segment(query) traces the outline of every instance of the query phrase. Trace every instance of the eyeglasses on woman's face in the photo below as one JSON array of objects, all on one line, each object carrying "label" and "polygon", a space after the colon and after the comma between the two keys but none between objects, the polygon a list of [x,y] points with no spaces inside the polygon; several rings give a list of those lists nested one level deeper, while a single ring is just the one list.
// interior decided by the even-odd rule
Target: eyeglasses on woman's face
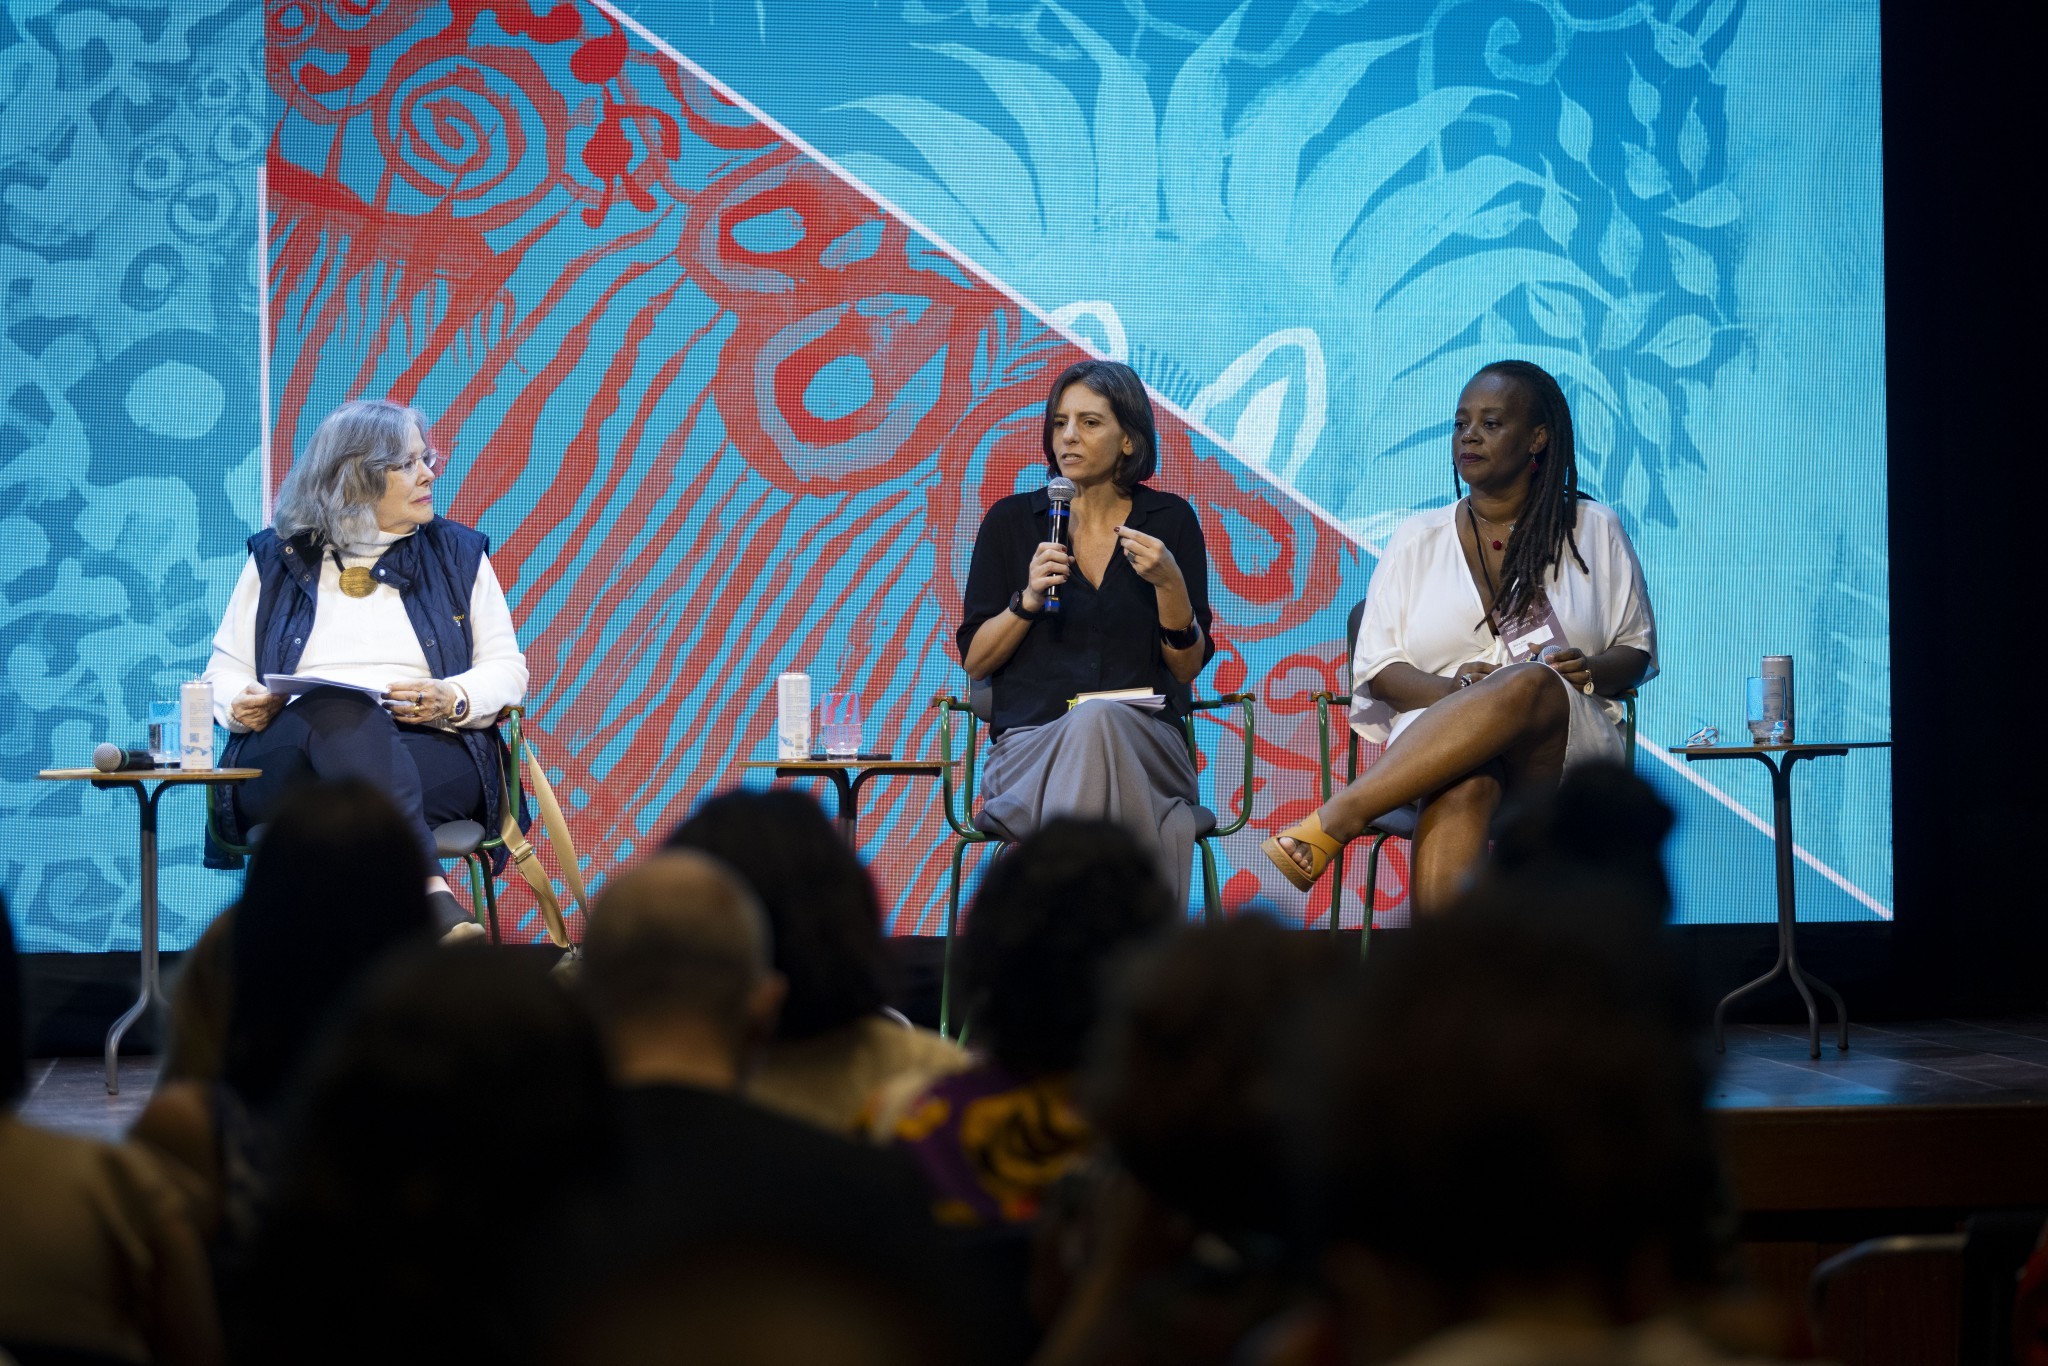
[{"label": "eyeglasses on woman's face", "polygon": [[415,479],[423,467],[429,476],[438,476],[445,466],[447,457],[429,443],[421,430],[416,425],[408,437],[404,462],[389,468],[403,479]]},{"label": "eyeglasses on woman's face", "polygon": [[393,472],[405,477],[415,477],[422,467],[428,474],[438,476],[447,464],[446,456],[441,452],[430,447],[409,455],[404,462],[391,468]]}]

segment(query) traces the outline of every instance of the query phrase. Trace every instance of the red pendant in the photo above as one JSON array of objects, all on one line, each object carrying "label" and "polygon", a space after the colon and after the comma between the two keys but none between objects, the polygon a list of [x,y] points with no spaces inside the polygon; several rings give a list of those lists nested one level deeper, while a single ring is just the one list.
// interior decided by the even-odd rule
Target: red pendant
[{"label": "red pendant", "polygon": [[1499,551],[1503,548],[1503,543],[1499,540],[1492,540],[1491,545],[1494,550]]}]

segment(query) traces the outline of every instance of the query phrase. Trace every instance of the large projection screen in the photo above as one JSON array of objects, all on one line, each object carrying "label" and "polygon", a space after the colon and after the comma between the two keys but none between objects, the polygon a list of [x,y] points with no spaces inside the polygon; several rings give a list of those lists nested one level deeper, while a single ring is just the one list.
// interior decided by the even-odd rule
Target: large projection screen
[{"label": "large projection screen", "polygon": [[[1688,766],[1664,751],[1702,724],[1742,735],[1743,680],[1766,652],[1795,655],[1803,738],[1890,736],[1878,4],[1479,0],[1457,3],[811,0],[355,5],[217,3],[154,12],[65,0],[3,17],[7,405],[0,419],[1,879],[27,951],[133,949],[136,859],[129,797],[36,782],[38,768],[82,763],[96,740],[136,741],[149,703],[198,673],[249,536],[320,417],[345,397],[384,394],[422,407],[451,458],[440,509],[487,532],[532,664],[532,721],[597,882],[770,748],[773,677],[789,667],[862,692],[873,748],[935,753],[933,694],[965,688],[950,641],[972,532],[988,501],[1038,481],[1036,417],[1050,376],[1083,353],[1129,360],[1157,395],[1165,454],[1158,483],[1195,503],[1211,545],[1220,655],[1198,688],[1259,699],[1252,826],[1222,848],[1226,901],[1326,925],[1327,888],[1304,900],[1263,863],[1256,842],[1315,803],[1313,693],[1343,686],[1343,625],[1394,525],[1453,496],[1447,436],[1457,389],[1486,360],[1519,355],[1555,372],[1575,407],[1584,488],[1619,511],[1643,561],[1660,628],[1661,674],[1641,691],[1639,769],[1680,811],[1671,864],[1683,923],[1770,920],[1769,791],[1755,765]],[[1798,875],[1802,919],[1892,917],[1890,763],[1872,750],[1801,772]],[[875,786],[862,835],[896,933],[934,933],[944,919],[944,827],[928,784]],[[200,865],[200,812],[168,801],[164,821],[165,944],[188,944],[239,884]],[[1225,812],[1244,800],[1236,727],[1204,721],[1204,797]],[[1406,920],[1406,850],[1393,844],[1375,915]],[[521,938],[539,930],[517,884],[507,891]]]}]

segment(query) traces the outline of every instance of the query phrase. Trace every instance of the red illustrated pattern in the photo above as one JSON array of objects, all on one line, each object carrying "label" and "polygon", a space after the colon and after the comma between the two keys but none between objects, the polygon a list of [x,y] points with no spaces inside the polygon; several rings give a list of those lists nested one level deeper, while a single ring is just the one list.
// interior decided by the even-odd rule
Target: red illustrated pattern
[{"label": "red illustrated pattern", "polygon": [[[1037,479],[1040,416],[1050,378],[1083,352],[685,66],[637,41],[597,5],[486,0],[452,4],[272,2],[267,11],[269,82],[285,109],[268,157],[274,487],[288,454],[343,397],[377,393],[422,406],[452,459],[447,515],[489,531],[532,670],[530,729],[559,780],[591,877],[654,845],[702,794],[741,780],[743,761],[770,753],[773,676],[825,660],[867,703],[869,743],[907,756],[936,753],[931,696],[965,688],[950,641],[974,530],[989,502]],[[1368,562],[1345,538],[1162,409],[1160,485],[1195,503],[1209,539],[1219,654],[1200,691],[1250,690],[1260,701],[1254,824],[1227,849],[1227,901],[1301,906],[1256,853],[1256,840],[1314,805],[1316,734],[1311,695],[1341,685],[1343,614],[1363,591]],[[943,922],[946,832],[930,785],[900,781],[874,787],[861,833],[898,933],[932,932]],[[1236,809],[1241,738],[1202,722],[1209,801]],[[1398,852],[1382,876],[1382,910],[1398,902],[1407,868]],[[534,933],[522,887],[507,895]]]}]

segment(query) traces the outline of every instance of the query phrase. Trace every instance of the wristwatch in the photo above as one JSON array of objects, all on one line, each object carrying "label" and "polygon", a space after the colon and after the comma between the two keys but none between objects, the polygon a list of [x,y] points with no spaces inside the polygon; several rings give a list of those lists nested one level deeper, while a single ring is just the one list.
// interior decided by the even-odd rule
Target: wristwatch
[{"label": "wristwatch", "polygon": [[458,724],[466,719],[470,710],[470,702],[465,693],[458,688],[458,696],[450,714],[450,721]]},{"label": "wristwatch", "polygon": [[1046,615],[1043,609],[1036,612],[1029,611],[1023,605],[1023,589],[1012,593],[1007,610],[1028,621],[1035,621]]}]

